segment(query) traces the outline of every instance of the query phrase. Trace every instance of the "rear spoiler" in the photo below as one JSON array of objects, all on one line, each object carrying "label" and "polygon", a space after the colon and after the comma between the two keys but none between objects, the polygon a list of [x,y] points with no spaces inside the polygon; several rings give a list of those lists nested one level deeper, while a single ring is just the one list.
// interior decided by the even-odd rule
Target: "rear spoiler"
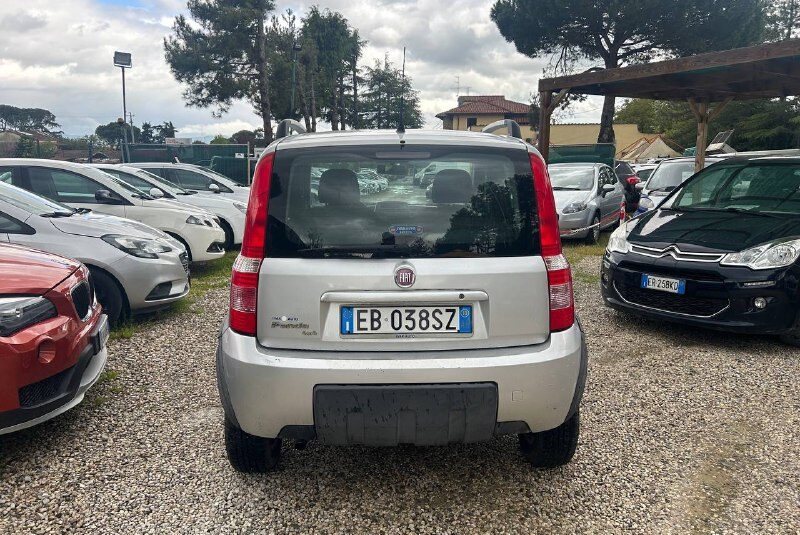
[{"label": "rear spoiler", "polygon": [[487,133],[492,134],[499,130],[507,130],[509,136],[519,139],[522,139],[521,130],[519,124],[513,120],[509,119],[504,119],[491,123],[482,129],[482,133]]},{"label": "rear spoiler", "polygon": [[303,134],[307,132],[304,126],[298,121],[290,119],[283,119],[278,125],[276,130],[275,139],[280,139],[295,134]]}]

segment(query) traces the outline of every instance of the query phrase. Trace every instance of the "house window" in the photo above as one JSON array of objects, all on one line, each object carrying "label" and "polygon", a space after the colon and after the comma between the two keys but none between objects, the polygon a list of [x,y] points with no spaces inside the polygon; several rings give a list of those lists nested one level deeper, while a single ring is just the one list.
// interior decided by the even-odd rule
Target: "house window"
[{"label": "house window", "polygon": [[467,120],[467,129],[477,126],[477,117],[468,117]]}]

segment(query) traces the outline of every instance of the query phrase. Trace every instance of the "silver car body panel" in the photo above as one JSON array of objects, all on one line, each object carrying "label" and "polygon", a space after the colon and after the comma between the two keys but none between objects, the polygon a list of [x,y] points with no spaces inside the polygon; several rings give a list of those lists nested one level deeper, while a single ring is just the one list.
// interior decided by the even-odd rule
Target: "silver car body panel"
[{"label": "silver car body panel", "polygon": [[230,397],[231,407],[240,426],[244,431],[258,436],[276,437],[286,425],[313,425],[313,389],[318,384],[426,384],[492,382],[498,385],[499,400],[497,422],[523,421],[533,432],[555,428],[564,422],[572,404],[580,374],[582,334],[576,323],[571,329],[550,335],[546,342],[530,346],[462,351],[454,350],[439,352],[410,352],[402,351],[354,353],[265,349],[252,337],[239,335],[228,328],[223,328],[219,345],[221,364],[218,374]]}]

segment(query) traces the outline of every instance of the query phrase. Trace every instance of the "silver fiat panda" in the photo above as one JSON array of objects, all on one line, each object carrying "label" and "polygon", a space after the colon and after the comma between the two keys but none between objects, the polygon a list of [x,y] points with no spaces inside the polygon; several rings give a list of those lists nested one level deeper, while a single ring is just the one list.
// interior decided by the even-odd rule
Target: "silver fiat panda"
[{"label": "silver fiat panda", "polygon": [[[225,414],[225,439],[229,459],[235,470],[264,473],[278,465],[282,439],[344,445],[439,445],[490,440],[494,435],[519,434],[521,452],[537,468],[567,464],[574,454],[579,434],[579,406],[586,378],[587,352],[581,327],[575,316],[570,266],[562,254],[557,217],[546,165],[536,149],[519,139],[483,133],[408,130],[300,134],[282,136],[265,150],[255,170],[241,252],[233,267],[229,313],[220,330],[216,361],[218,385]],[[440,168],[427,191],[414,183],[415,176],[435,163]],[[301,127],[282,127],[278,136]]]}]

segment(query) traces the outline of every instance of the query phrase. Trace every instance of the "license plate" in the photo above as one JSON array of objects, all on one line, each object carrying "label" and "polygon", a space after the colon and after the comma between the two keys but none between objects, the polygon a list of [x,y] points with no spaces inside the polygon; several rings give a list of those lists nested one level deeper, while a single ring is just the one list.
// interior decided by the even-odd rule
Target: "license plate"
[{"label": "license plate", "polygon": [[110,333],[110,331],[107,317],[104,313],[101,317],[99,324],[95,333],[93,336],[93,341],[95,352],[96,353],[102,350],[106,346]]},{"label": "license plate", "polygon": [[472,306],[419,306],[401,307],[383,306],[369,307],[352,306],[341,308],[341,335],[387,334],[433,334],[440,333],[457,335],[462,334],[471,334],[473,330],[472,313]]},{"label": "license plate", "polygon": [[655,290],[684,295],[685,293],[685,289],[686,281],[682,279],[675,279],[644,274],[642,275],[641,286],[642,288]]}]

